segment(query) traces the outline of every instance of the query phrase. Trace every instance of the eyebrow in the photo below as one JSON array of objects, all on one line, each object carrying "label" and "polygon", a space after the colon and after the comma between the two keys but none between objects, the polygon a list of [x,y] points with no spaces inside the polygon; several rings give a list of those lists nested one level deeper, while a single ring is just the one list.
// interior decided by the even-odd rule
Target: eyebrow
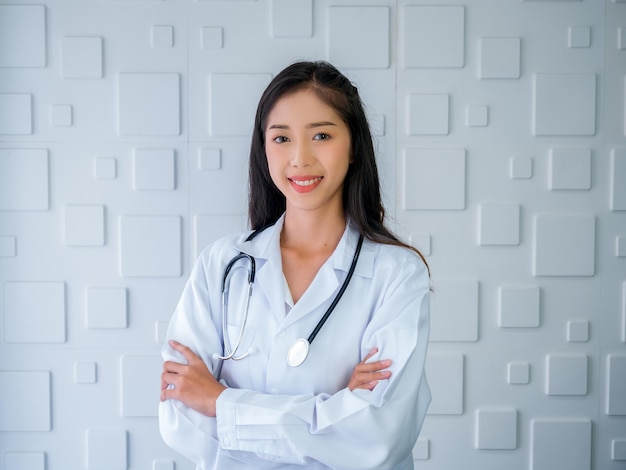
[{"label": "eyebrow", "polygon": [[[336,124],[330,121],[322,121],[320,122],[315,122],[307,124],[305,127],[309,129],[312,128],[322,127],[327,126],[336,126]],[[268,129],[289,129],[289,125],[279,124],[273,124],[268,127]]]}]

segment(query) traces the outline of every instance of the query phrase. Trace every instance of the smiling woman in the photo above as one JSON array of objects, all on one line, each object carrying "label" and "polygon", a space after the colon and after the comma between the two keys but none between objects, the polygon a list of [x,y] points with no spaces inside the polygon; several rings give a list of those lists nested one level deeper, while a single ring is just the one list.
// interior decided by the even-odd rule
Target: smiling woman
[{"label": "smiling woman", "polygon": [[[385,226],[372,139],[358,92],[345,76],[328,63],[301,62],[291,65],[277,75],[265,91],[258,106],[250,154],[249,218],[253,231],[228,236],[207,247],[196,264],[170,324],[164,350],[160,419],[162,437],[169,445],[195,462],[200,469],[288,468],[413,469],[412,452],[431,398],[424,370],[429,331],[429,269],[418,251],[400,242]],[[243,268],[242,258],[250,260],[247,274]]]}]

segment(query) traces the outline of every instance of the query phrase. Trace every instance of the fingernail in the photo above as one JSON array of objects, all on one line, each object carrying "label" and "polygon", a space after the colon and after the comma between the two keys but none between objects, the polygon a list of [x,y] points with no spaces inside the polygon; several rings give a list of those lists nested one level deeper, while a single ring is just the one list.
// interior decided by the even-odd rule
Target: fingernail
[{"label": "fingernail", "polygon": [[381,363],[384,366],[382,367],[387,367],[391,365],[392,361],[390,360],[382,360]]},{"label": "fingernail", "polygon": [[179,344],[178,342],[174,340],[170,340],[169,343],[170,345],[175,346]]}]

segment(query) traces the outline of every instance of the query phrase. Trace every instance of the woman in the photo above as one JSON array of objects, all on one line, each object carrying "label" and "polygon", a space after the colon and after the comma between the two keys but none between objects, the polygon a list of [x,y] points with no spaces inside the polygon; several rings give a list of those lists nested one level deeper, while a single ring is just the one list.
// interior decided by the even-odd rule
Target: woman
[{"label": "woman", "polygon": [[[413,468],[412,451],[431,398],[424,371],[429,329],[429,270],[419,252],[401,242],[385,227],[372,139],[359,94],[346,77],[328,63],[299,62],[288,67],[276,76],[262,95],[255,120],[249,163],[249,217],[254,232],[225,237],[205,249],[195,266],[171,322],[165,347],[159,424],[164,441],[204,469],[286,468],[395,469]],[[231,270],[226,267],[240,252],[251,257],[256,266],[253,292],[248,298],[248,257],[237,260]],[[225,270],[229,281],[227,315],[223,320],[221,287]],[[312,342],[311,332],[319,329]]]}]

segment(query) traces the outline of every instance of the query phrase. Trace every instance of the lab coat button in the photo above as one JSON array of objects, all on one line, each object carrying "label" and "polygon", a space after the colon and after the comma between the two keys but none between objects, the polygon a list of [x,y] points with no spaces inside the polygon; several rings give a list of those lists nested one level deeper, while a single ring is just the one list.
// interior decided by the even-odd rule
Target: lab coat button
[{"label": "lab coat button", "polygon": [[226,437],[223,441],[223,443],[225,447],[229,447],[230,445],[231,444],[229,439],[227,438]]},{"label": "lab coat button", "polygon": [[276,335],[281,338],[285,336],[285,331],[283,330],[281,331]]}]

